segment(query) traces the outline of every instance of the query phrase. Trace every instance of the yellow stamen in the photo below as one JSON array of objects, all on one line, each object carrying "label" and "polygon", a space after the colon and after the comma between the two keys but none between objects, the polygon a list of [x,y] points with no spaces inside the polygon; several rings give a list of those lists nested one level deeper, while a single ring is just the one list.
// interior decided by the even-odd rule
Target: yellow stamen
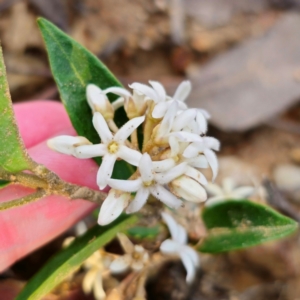
[{"label": "yellow stamen", "polygon": [[118,143],[117,143],[114,141],[110,143],[107,148],[109,153],[114,154],[118,151],[119,147]]}]

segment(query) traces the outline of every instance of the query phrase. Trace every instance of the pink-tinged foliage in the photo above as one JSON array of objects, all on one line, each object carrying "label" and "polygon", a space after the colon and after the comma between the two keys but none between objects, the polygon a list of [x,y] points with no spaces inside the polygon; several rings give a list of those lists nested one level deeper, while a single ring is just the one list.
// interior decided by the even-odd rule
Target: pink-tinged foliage
[{"label": "pink-tinged foliage", "polygon": [[[51,196],[31,204],[6,211],[0,212],[0,271],[5,269],[22,257],[56,237],[94,209],[95,205],[86,201],[80,200],[69,200],[63,197]],[[34,101],[15,105],[15,112],[21,135],[30,154],[37,162],[43,164],[51,170],[55,172],[64,180],[81,185],[85,185],[93,189],[97,190],[96,177],[98,167],[93,160],[79,160],[73,157],[60,154],[49,149],[46,145],[45,141],[50,137],[63,134],[76,135],[74,130],[63,107],[60,103],[48,101]],[[0,190],[0,202],[5,201],[23,196],[29,193],[30,189],[14,185]]]}]

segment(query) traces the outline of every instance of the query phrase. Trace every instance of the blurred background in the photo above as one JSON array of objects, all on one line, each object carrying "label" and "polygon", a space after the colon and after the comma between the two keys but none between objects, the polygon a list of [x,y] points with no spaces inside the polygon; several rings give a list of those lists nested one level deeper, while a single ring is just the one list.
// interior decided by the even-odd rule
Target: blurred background
[{"label": "blurred background", "polygon": [[[239,185],[252,185],[257,187],[259,200],[265,202],[296,220],[300,219],[300,0],[294,0],[107,0],[0,0],[0,34],[13,102],[41,99],[59,100],[59,96],[50,72],[44,45],[36,23],[36,18],[41,15],[53,22],[100,58],[125,85],[135,81],[147,83],[148,79],[160,81],[171,95],[182,80],[187,79],[192,81],[193,89],[188,101],[193,106],[207,109],[211,115],[209,134],[221,140],[219,184],[225,177],[230,177]],[[163,277],[148,283],[149,299],[171,299],[290,300],[300,299],[300,248],[298,235],[283,241],[228,254],[204,257],[198,284],[188,287],[185,283],[181,264],[171,264],[162,271]],[[10,271],[14,278],[9,289],[6,281],[6,291],[17,289],[36,271],[62,242],[58,239],[15,265]],[[73,289],[69,287],[61,290],[48,299],[91,299],[78,292],[78,296],[65,296]],[[0,296],[3,288],[0,281]]]}]

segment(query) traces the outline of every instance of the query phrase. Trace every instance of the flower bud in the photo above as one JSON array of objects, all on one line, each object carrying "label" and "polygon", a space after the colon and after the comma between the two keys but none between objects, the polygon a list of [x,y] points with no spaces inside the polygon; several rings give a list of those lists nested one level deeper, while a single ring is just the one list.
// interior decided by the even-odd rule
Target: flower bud
[{"label": "flower bud", "polygon": [[48,140],[47,143],[48,147],[56,151],[61,153],[75,156],[75,148],[82,145],[89,145],[92,143],[84,137],[79,136],[75,137],[70,136],[66,136],[62,135],[64,136],[58,136]]},{"label": "flower bud", "polygon": [[130,119],[144,115],[145,111],[146,111],[147,105],[145,100],[145,96],[142,94],[141,94],[134,90],[133,92],[133,96],[125,99],[124,108],[129,119]]},{"label": "flower bud", "polygon": [[100,88],[93,84],[89,84],[87,87],[86,92],[87,101],[93,112],[93,113],[97,111],[101,113],[105,119],[105,120],[109,120],[113,119],[114,115],[114,109],[110,102],[108,100],[106,95]]},{"label": "flower bud", "polygon": [[204,188],[196,181],[189,177],[185,175],[183,175],[173,180],[169,185],[170,191],[178,197],[185,199],[187,201],[189,201],[197,203],[205,201],[207,198],[207,194]]}]

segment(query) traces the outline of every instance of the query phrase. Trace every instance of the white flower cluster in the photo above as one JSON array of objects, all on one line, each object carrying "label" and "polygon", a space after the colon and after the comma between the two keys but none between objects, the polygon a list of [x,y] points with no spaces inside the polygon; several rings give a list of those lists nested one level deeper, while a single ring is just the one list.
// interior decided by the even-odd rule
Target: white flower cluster
[{"label": "white flower cluster", "polygon": [[[205,110],[194,108],[188,108],[185,101],[191,90],[191,85],[189,81],[182,82],[177,89],[173,97],[167,95],[163,86],[158,82],[150,81],[151,87],[140,83],[134,83],[129,87],[133,90],[132,94],[124,88],[114,87],[103,90],[92,84],[87,86],[87,100],[93,112],[93,124],[101,139],[99,144],[93,144],[83,137],[59,136],[48,141],[48,146],[54,150],[83,159],[102,156],[102,162],[97,175],[97,183],[100,189],[104,189],[108,184],[111,188],[101,208],[98,221],[99,225],[105,225],[116,219],[125,208],[127,213],[133,213],[141,209],[146,202],[150,195],[158,199],[171,208],[179,208],[184,200],[198,203],[207,200],[207,195],[203,185],[207,185],[207,180],[199,169],[211,167],[214,180],[218,170],[218,163],[214,151],[219,150],[219,142],[216,138],[206,136],[208,114]],[[115,162],[121,159],[136,167],[136,172],[127,180],[120,180],[111,178]],[[123,106],[129,121],[119,129],[113,121],[115,111]],[[108,92],[121,96],[111,104],[107,97]],[[139,126],[143,131],[143,141],[140,141],[137,132]],[[142,143],[142,147],[138,146]]]}]

